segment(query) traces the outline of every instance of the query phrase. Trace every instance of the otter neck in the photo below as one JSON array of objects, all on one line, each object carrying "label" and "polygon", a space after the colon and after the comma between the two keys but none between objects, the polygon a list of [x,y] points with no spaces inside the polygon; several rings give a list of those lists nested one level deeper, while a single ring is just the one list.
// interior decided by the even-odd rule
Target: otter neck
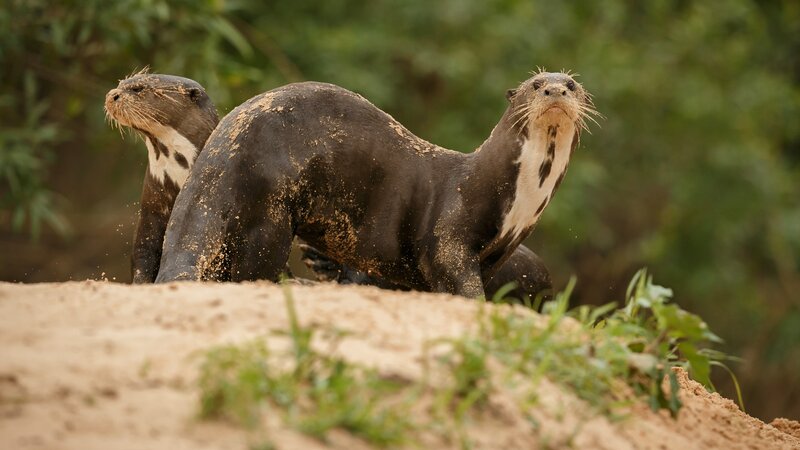
[{"label": "otter neck", "polygon": [[572,151],[577,143],[578,135],[574,122],[566,116],[551,114],[552,120],[531,122],[514,127],[509,108],[484,144],[475,153],[471,177],[482,186],[480,195],[494,197],[493,213],[498,217],[496,239],[506,241],[519,241],[530,231],[537,222],[560,184],[566,172]]},{"label": "otter neck", "polygon": [[158,182],[162,184],[169,182],[176,184],[179,190],[184,185],[198,154],[212,130],[188,133],[188,137],[170,126],[157,124],[144,134],[145,142],[148,152],[148,166],[150,175]]}]

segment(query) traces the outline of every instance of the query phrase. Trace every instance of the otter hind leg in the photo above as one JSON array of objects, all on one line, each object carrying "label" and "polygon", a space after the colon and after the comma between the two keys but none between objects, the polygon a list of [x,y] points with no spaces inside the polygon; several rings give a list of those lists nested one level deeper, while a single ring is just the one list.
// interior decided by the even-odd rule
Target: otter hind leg
[{"label": "otter hind leg", "polygon": [[231,281],[249,281],[263,279],[274,281],[278,281],[281,275],[286,272],[286,265],[289,255],[294,235],[294,229],[288,217],[280,217],[266,220],[258,225],[250,226],[232,246],[230,256],[231,265],[230,269]]},{"label": "otter hind leg", "polygon": [[230,247],[224,218],[212,210],[210,214],[208,208],[194,206],[201,203],[192,196],[193,192],[185,189],[178,197],[166,230],[158,275],[155,282],[214,280],[222,281],[230,278],[229,273],[230,263],[229,259]]},{"label": "otter hind leg", "polygon": [[485,298],[485,294],[480,272],[479,265],[476,258],[474,261],[466,261],[453,266],[449,265],[439,265],[433,268],[430,278],[431,287],[433,292],[445,292],[469,298]]}]

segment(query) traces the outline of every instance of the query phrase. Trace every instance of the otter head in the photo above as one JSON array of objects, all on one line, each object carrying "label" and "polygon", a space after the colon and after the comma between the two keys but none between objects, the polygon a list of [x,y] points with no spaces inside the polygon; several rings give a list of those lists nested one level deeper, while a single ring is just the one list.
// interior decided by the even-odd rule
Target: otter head
[{"label": "otter head", "polygon": [[105,108],[107,116],[120,126],[129,127],[142,133],[158,137],[167,128],[173,129],[200,149],[219,121],[214,105],[201,85],[193,80],[177,76],[143,73],[139,73],[119,81],[118,87],[108,92],[105,99]]},{"label": "otter head", "polygon": [[573,124],[577,133],[582,129],[587,129],[586,120],[594,121],[593,116],[598,114],[594,109],[590,94],[568,73],[550,73],[541,71],[514,89],[508,90],[506,96],[510,104],[509,108],[512,125],[523,137],[528,138],[530,129],[544,129],[550,126],[562,124]]},{"label": "otter head", "polygon": [[[513,200],[504,216],[500,236],[509,236],[513,239],[520,239],[533,228],[560,185],[566,173],[571,155],[578,143],[581,129],[586,129],[586,120],[594,121],[592,116],[597,114],[593,107],[590,94],[568,73],[551,73],[540,71],[517,88],[507,91],[507,97],[510,104],[501,122],[504,131],[508,131],[515,145],[508,147],[515,151],[509,152],[519,170],[512,174],[517,178]],[[504,132],[503,139],[508,137]]]},{"label": "otter head", "polygon": [[109,91],[105,99],[105,109],[107,117],[120,128],[128,127],[142,134],[148,149],[149,174],[161,183],[166,183],[167,178],[180,188],[188,177],[192,164],[219,120],[214,105],[201,85],[191,79],[175,76],[144,73],[140,72],[119,82],[118,87]]}]

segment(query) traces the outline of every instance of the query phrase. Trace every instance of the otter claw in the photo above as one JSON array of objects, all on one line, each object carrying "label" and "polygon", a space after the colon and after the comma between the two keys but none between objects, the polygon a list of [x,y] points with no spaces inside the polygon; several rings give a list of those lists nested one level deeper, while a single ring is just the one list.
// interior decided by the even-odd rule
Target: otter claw
[{"label": "otter claw", "polygon": [[302,261],[309,269],[315,273],[318,281],[338,281],[342,273],[342,266],[328,258],[329,257],[315,248],[306,244],[299,244],[299,248],[303,252]]}]

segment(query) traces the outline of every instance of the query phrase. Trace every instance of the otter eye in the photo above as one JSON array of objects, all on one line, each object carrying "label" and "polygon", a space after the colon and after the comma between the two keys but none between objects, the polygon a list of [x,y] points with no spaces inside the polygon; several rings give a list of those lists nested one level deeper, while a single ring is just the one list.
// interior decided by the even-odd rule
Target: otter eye
[{"label": "otter eye", "polygon": [[533,86],[534,90],[538,90],[542,85],[543,84],[541,80],[537,80],[533,82]]},{"label": "otter eye", "polygon": [[567,87],[570,91],[574,91],[575,89],[575,84],[573,80],[569,80],[566,85]]},{"label": "otter eye", "polygon": [[129,90],[135,93],[138,93],[142,91],[143,89],[143,87],[141,86],[135,86],[130,88],[129,89]]}]

